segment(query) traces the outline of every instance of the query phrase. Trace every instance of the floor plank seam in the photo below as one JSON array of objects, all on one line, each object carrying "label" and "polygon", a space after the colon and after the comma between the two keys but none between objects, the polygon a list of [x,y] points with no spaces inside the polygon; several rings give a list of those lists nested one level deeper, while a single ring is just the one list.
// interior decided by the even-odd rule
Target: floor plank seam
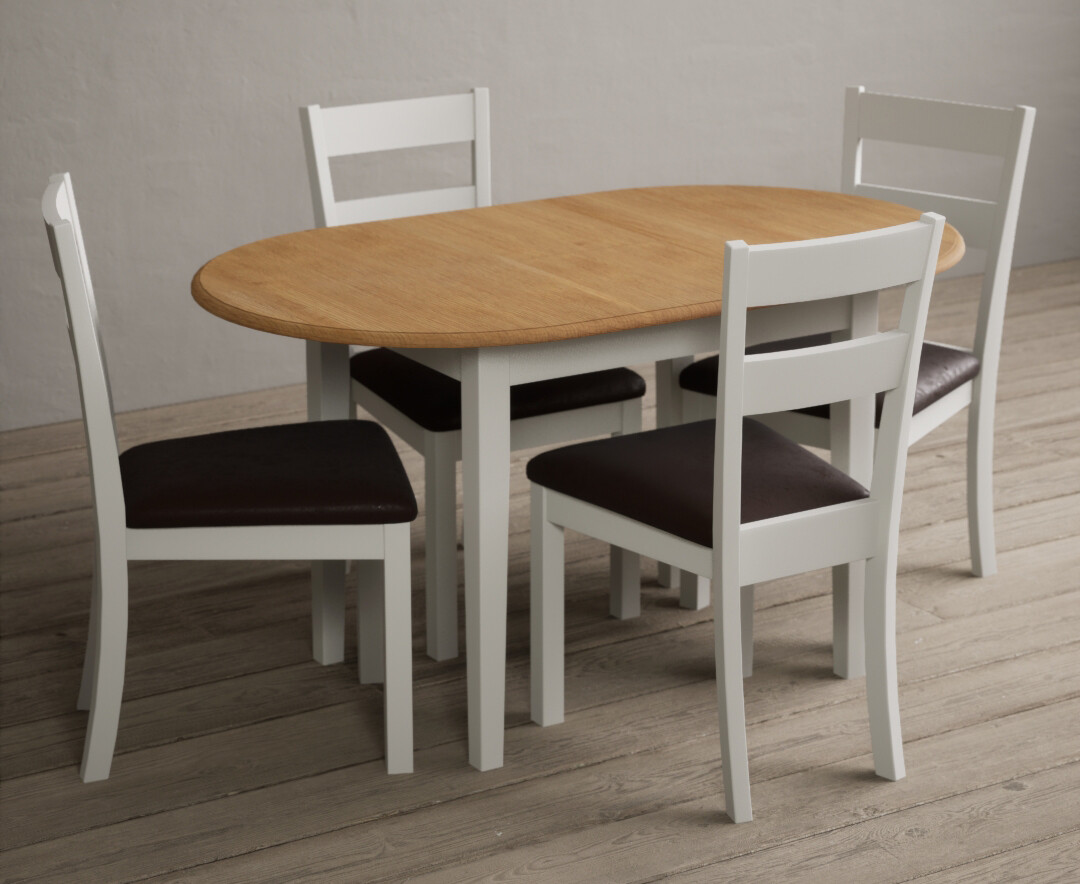
[{"label": "floor plank seam", "polygon": [[934,876],[968,867],[973,867],[998,857],[1021,850],[1071,834],[1080,834],[1080,826],[1071,828],[1067,828],[1049,835],[1035,838],[1023,844],[985,854],[954,865],[944,867],[896,882],[896,884],[910,884]]},{"label": "floor plank seam", "polygon": [[[969,665],[941,670],[921,678],[905,679],[900,668],[901,688],[926,683],[935,679],[980,669],[990,665],[1044,653],[1052,646],[1041,646],[1030,650],[989,658],[984,658]],[[311,662],[301,662],[268,667],[228,676],[216,676],[206,681],[167,691],[152,693],[135,699],[162,698],[171,694],[215,684],[241,680],[248,676],[308,667]],[[592,651],[599,647],[609,648],[623,644],[650,639],[660,635],[676,632],[705,624],[704,620],[694,624],[678,626],[652,633],[647,636],[633,636],[596,646],[578,649],[567,653],[567,657]],[[298,712],[282,715],[269,715],[245,722],[245,726],[271,721],[285,720],[323,710],[352,705],[355,700],[331,703]],[[174,744],[183,740],[201,738],[235,729],[230,727],[211,728],[199,734],[172,740],[166,739],[141,745],[136,749],[118,750],[118,756],[145,749]],[[847,701],[845,698],[822,702],[793,713],[784,712],[759,721],[775,720],[807,713],[812,710],[827,708]],[[435,688],[460,681],[460,673],[454,675],[418,679],[417,684],[427,688]],[[37,718],[20,721],[18,725],[29,725],[56,717],[55,712]],[[577,711],[600,708],[620,701],[581,706]],[[665,691],[669,687],[663,687],[630,696],[640,697]],[[1058,649],[1063,649],[1080,643],[1079,639],[1051,647]],[[15,780],[45,772],[39,771],[34,774],[21,775],[9,779]],[[709,679],[695,679],[685,684],[697,684]],[[528,666],[527,661],[515,665],[521,667]],[[80,715],[86,714],[72,712],[63,714]],[[798,658],[798,654],[792,654],[790,659]],[[507,727],[517,727],[521,724],[512,724]]]},{"label": "floor plank seam", "polygon": [[[938,803],[1010,783],[1022,778],[1057,770],[1061,770],[1080,763],[1080,755],[1068,760],[1037,769],[1025,769],[1023,773],[1013,774],[1006,778],[989,782],[971,789],[960,789],[929,800],[915,802],[896,809],[870,814],[858,819],[774,844],[729,855],[720,860],[684,867],[672,872],[633,881],[626,884],[654,884],[676,874],[682,875],[689,872],[721,866],[725,863],[747,856],[753,856],[787,848],[790,844],[805,843],[853,827],[899,815],[918,808],[932,806]],[[1055,837],[1074,830],[1066,829],[1051,837]],[[925,876],[904,879],[907,883]],[[927,874],[937,874],[938,870]]]}]

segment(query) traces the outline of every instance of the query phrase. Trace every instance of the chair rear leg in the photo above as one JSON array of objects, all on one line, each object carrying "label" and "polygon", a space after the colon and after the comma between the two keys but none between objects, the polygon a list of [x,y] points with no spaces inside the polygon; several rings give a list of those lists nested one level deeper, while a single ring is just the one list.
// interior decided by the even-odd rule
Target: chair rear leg
[{"label": "chair rear leg", "polygon": [[752,820],[743,687],[743,670],[741,601],[742,595],[740,587],[720,584],[714,606],[714,637],[724,787],[727,813],[736,824]]},{"label": "chair rear leg", "polygon": [[428,656],[437,661],[458,657],[458,614],[456,520],[456,458],[451,450],[449,434],[430,434],[425,447],[425,570],[426,638]]},{"label": "chair rear leg", "polygon": [[710,579],[685,570],[681,570],[679,583],[680,591],[679,607],[688,610],[702,610],[710,604],[711,596]]},{"label": "chair rear leg", "polygon": [[[88,642],[88,649],[93,648],[92,657],[86,661],[90,669],[88,706],[90,710],[80,775],[84,783],[108,779],[115,748],[124,680],[128,615],[128,578],[126,557],[123,552],[123,536],[99,544],[95,598],[92,608],[91,636]],[[88,678],[84,671],[84,684]]]},{"label": "chair rear leg", "polygon": [[384,634],[384,668],[385,672],[384,707],[387,772],[392,774],[413,772],[412,636],[411,599],[411,576],[409,523],[386,526],[382,592],[383,616],[380,625]]},{"label": "chair rear leg", "polygon": [[754,584],[741,587],[741,630],[742,652],[742,672],[744,678],[752,676],[753,670],[753,633],[754,611]]},{"label": "chair rear leg", "polygon": [[641,580],[640,555],[631,551],[612,546],[610,550],[610,614],[617,619],[629,619],[639,616],[641,612]]},{"label": "chair rear leg", "polygon": [[983,391],[977,377],[970,406],[967,445],[967,502],[972,569],[975,576],[986,577],[996,573],[996,549],[994,523],[993,482],[994,404],[992,391]]},{"label": "chair rear leg", "polygon": [[833,670],[837,676],[847,679],[862,677],[865,673],[865,643],[861,628],[863,618],[865,586],[865,565],[862,561],[832,567],[833,594],[832,599],[833,621]]},{"label": "chair rear leg", "polygon": [[898,697],[898,683],[896,654],[895,575],[895,558],[889,555],[881,555],[867,561],[867,589],[865,603],[864,631],[866,652],[866,688],[875,771],[880,776],[889,780],[898,780],[905,776]]},{"label": "chair rear leg", "polygon": [[95,543],[95,560],[93,566],[90,620],[88,631],[79,693],[76,706],[78,710],[86,711],[90,709],[98,649],[98,636],[101,600],[101,566],[97,559],[98,553]]}]

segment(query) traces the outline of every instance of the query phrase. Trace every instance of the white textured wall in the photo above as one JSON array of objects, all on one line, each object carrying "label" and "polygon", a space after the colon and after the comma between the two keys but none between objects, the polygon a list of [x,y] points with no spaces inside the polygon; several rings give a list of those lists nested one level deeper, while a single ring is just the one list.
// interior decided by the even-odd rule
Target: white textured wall
[{"label": "white textured wall", "polygon": [[1039,110],[1016,251],[1017,265],[1080,255],[1080,4],[1075,0],[966,0],[729,2],[725,0],[360,0],[0,0],[0,403],[0,429],[77,417],[78,401],[59,294],[40,217],[39,199],[51,172],[70,171],[74,177],[119,411],[301,381],[302,344],[235,327],[202,311],[190,298],[188,282],[200,263],[231,246],[313,224],[296,108],[440,93],[488,85],[492,96],[495,202],[647,184],[741,182],[836,188],[838,179],[843,86],[857,82],[878,90],[995,104],[1031,103]]}]

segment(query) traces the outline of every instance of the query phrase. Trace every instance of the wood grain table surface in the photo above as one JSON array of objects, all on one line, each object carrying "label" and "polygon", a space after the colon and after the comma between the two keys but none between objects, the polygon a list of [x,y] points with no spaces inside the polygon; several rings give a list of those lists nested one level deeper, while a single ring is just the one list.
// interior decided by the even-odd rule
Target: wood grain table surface
[{"label": "wood grain table surface", "polygon": [[[194,277],[191,290],[197,302],[210,312],[235,323],[268,332],[324,342],[401,347],[479,347],[555,341],[716,315],[720,310],[724,242],[739,238],[752,245],[848,234],[917,220],[920,212],[893,203],[828,192],[752,186],[676,186],[602,192],[286,234],[236,248],[208,262]],[[958,263],[964,252],[963,240],[953,228],[946,227],[938,265],[939,272]]]}]

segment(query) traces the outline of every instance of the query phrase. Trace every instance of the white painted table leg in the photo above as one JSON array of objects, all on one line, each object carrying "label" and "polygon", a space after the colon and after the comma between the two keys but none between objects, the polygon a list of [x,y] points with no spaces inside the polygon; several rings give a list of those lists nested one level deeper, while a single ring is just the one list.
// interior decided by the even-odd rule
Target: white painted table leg
[{"label": "white painted table leg", "polygon": [[504,350],[463,350],[461,359],[463,447],[462,456],[465,556],[465,597],[469,751],[470,764],[483,771],[503,765],[509,505],[510,418],[509,405],[509,359]]},{"label": "white painted table leg", "polygon": [[[657,427],[673,426],[683,422],[681,391],[679,385],[679,373],[694,360],[691,356],[664,360],[655,362],[655,377],[656,389]],[[665,588],[675,586],[675,571],[667,563],[658,563],[658,583]]]},{"label": "white painted table leg", "polygon": [[307,380],[308,420],[328,420],[347,419],[353,415],[351,404],[351,381],[349,373],[349,347],[343,344],[329,344],[313,341],[307,341]]},{"label": "white painted table leg", "polygon": [[[865,644],[863,634],[866,565],[863,561],[833,567],[833,609],[834,673],[843,678],[855,678],[865,675]],[[848,403],[832,404],[830,426],[832,463],[869,488],[872,472],[874,439],[874,397],[865,397]],[[877,331],[878,326],[877,293],[864,293],[852,299],[852,337]]]},{"label": "white painted table leg", "polygon": [[[348,368],[349,350],[347,345],[308,341],[307,346],[307,387],[309,420],[323,420],[346,419],[352,416],[350,377]],[[342,662],[344,657],[344,581],[346,562],[313,562],[312,571],[312,633],[313,659],[324,665]]]},{"label": "white painted table leg", "polygon": [[532,720],[543,727],[564,721],[565,641],[565,562],[564,529],[547,521],[546,489],[533,484],[531,495],[530,614],[530,703]]},{"label": "white painted table leg", "polygon": [[[641,606],[641,577],[640,554],[613,546],[610,550],[609,589],[610,593],[609,610],[612,616],[618,619],[626,619],[640,616]],[[612,435],[621,435],[640,432],[642,428],[641,399],[623,402],[623,418],[620,432]]]}]

